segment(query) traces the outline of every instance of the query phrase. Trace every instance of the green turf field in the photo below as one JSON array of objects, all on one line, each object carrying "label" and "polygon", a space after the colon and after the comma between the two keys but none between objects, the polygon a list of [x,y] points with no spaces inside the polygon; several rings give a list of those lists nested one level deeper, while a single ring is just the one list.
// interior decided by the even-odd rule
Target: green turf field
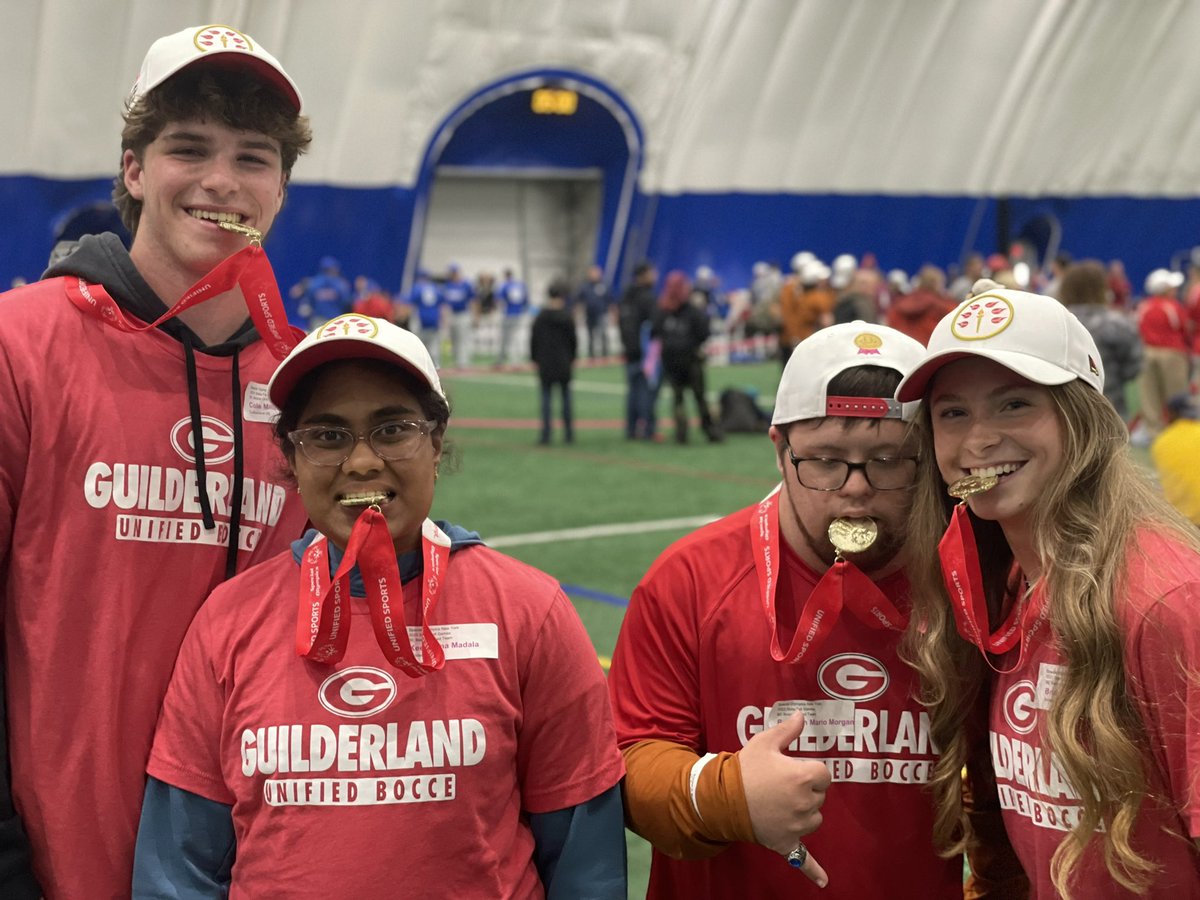
[{"label": "green turf field", "polygon": [[[570,594],[604,664],[611,655],[629,594],[650,564],[669,543],[694,529],[706,517],[719,516],[760,500],[779,479],[767,435],[729,435],[723,444],[710,444],[694,429],[689,445],[624,440],[624,372],[620,366],[578,367],[573,387],[576,443],[536,446],[540,397],[533,373],[480,369],[463,373],[442,373],[454,409],[448,436],[458,457],[458,469],[439,480],[433,515],[474,529],[500,549],[557,577]],[[713,398],[726,386],[758,389],[760,406],[770,409],[779,377],[777,362],[709,367],[708,387]],[[629,897],[644,898],[649,864],[648,845],[629,834]],[[660,433],[671,435],[668,395],[659,395]],[[599,526],[628,526],[632,533],[594,534]],[[672,520],[685,520],[692,524],[657,525]],[[1145,451],[1134,451],[1144,463]]]},{"label": "green turf field", "polygon": [[[618,366],[578,368],[573,387],[576,443],[537,446],[539,394],[533,374],[480,369],[467,373],[443,373],[453,409],[449,438],[458,453],[458,470],[439,480],[433,515],[474,529],[505,552],[546,571],[566,585],[604,663],[611,654],[624,612],[623,604],[650,563],[672,541],[694,529],[703,518],[719,516],[759,500],[778,480],[767,435],[730,435],[723,444],[709,444],[696,429],[688,445],[624,440],[624,370]],[[779,374],[777,362],[709,369],[709,391],[715,396],[726,386],[757,388],[764,409],[772,405]],[[630,897],[644,898],[649,859],[647,844],[630,834]],[[612,525],[653,528],[626,534],[574,537],[569,530]],[[660,395],[660,432],[672,434],[668,396]],[[644,524],[686,519],[691,524],[662,527]],[[537,532],[569,532],[553,538]]]}]

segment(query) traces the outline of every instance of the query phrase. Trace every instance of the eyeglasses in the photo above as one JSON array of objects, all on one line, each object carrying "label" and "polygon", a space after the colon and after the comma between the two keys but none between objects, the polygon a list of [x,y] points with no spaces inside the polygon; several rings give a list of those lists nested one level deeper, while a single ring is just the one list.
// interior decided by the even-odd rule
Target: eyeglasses
[{"label": "eyeglasses", "polygon": [[852,471],[862,471],[868,483],[873,489],[881,491],[906,489],[912,487],[916,478],[918,457],[880,457],[857,463],[825,457],[797,458],[789,446],[788,454],[801,485],[812,490],[825,491],[836,491],[844,487]]},{"label": "eyeglasses", "polygon": [[382,460],[393,461],[408,459],[416,454],[422,436],[432,433],[437,423],[431,420],[385,422],[364,433],[356,433],[345,427],[325,425],[310,426],[289,432],[288,437],[308,460],[317,466],[339,466],[349,458],[360,440],[366,440],[372,451]]}]

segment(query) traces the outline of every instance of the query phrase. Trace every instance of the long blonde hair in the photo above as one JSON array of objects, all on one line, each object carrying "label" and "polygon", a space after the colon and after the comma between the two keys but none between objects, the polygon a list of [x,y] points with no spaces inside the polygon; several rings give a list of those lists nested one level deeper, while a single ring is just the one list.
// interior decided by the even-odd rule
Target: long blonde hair
[{"label": "long blonde hair", "polygon": [[[1126,427],[1104,395],[1078,380],[1049,388],[1063,431],[1063,464],[1046,486],[1030,522],[1035,547],[1041,560],[1050,624],[1066,669],[1045,718],[1047,740],[1081,803],[1080,818],[1051,858],[1051,877],[1057,892],[1068,898],[1071,873],[1099,827],[1104,861],[1112,878],[1131,891],[1144,892],[1160,869],[1154,861],[1138,855],[1130,841],[1139,808],[1147,792],[1145,731],[1126,686],[1122,635],[1117,616],[1127,561],[1139,528],[1155,529],[1200,553],[1195,527],[1172,508],[1128,455]],[[960,771],[966,762],[980,703],[984,702],[989,684],[987,665],[977,649],[958,635],[938,562],[937,545],[947,525],[951,508],[933,453],[930,415],[926,403],[916,425],[922,439],[922,472],[915,491],[908,548],[915,614],[902,651],[922,676],[923,700],[930,709],[932,738],[943,751],[930,781],[936,800],[935,842],[947,854],[961,852],[974,839],[961,802]],[[996,622],[1013,558],[999,525],[972,516],[992,622]]]}]

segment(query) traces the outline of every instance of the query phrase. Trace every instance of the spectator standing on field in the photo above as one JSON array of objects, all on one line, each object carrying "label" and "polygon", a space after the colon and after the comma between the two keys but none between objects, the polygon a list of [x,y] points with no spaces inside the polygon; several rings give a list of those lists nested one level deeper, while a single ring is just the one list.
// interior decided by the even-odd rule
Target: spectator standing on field
[{"label": "spectator standing on field", "polygon": [[709,335],[709,322],[706,310],[691,302],[692,284],[682,271],[674,270],[667,275],[652,326],[652,337],[660,341],[663,377],[672,388],[676,443],[685,444],[688,440],[689,425],[684,393],[690,390],[695,399],[702,429],[710,441],[720,441],[722,436],[712,417],[706,395],[704,345]]},{"label": "spectator standing on field", "polygon": [[497,291],[497,298],[501,306],[500,332],[497,364],[502,366],[520,361],[517,343],[529,310],[529,300],[527,287],[523,281],[515,277],[511,269],[504,269],[503,274],[503,281]]},{"label": "spectator standing on field", "polygon": [[566,307],[568,287],[565,281],[556,278],[548,288],[548,298],[545,305],[538,313],[531,328],[530,357],[538,371],[541,393],[541,429],[539,444],[546,445],[551,442],[552,426],[552,393],[555,388],[559,391],[564,439],[565,443],[573,443],[574,437],[570,384],[578,348],[578,339],[573,317]]},{"label": "spectator standing on field", "polygon": [[455,366],[461,369],[470,366],[471,358],[473,330],[478,317],[475,291],[471,283],[464,279],[460,267],[452,263],[448,268],[448,277],[442,286],[442,294],[450,323],[450,337]]},{"label": "spectator standing on field", "polygon": [[1137,307],[1138,329],[1145,347],[1145,361],[1141,377],[1141,415],[1147,437],[1152,441],[1163,429],[1166,402],[1173,396],[1187,390],[1190,341],[1186,311],[1176,298],[1178,289],[1183,281],[1183,274],[1157,268],[1148,275],[1145,284],[1146,296]]},{"label": "spectator standing on field", "polygon": [[616,302],[608,285],[604,279],[602,267],[594,264],[588,267],[586,278],[577,289],[574,299],[575,308],[581,310],[588,337],[588,357],[594,359],[609,356],[608,328]]},{"label": "spectator standing on field", "polygon": [[654,440],[656,435],[656,416],[655,407],[657,387],[646,374],[645,356],[650,340],[651,324],[656,306],[655,289],[658,272],[652,263],[643,260],[635,267],[633,280],[622,296],[618,311],[619,327],[626,367],[627,385],[625,437],[630,440],[637,439]]},{"label": "spectator standing on field", "polygon": [[441,368],[441,345],[445,300],[439,287],[432,279],[427,271],[419,269],[408,296],[409,305],[415,310],[418,334],[432,357],[435,367]]}]

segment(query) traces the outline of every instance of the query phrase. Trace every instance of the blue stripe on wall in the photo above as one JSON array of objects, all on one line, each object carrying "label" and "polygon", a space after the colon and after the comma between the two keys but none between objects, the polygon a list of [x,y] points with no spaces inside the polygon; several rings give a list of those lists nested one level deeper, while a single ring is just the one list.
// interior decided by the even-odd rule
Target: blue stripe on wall
[{"label": "blue stripe on wall", "polygon": [[[640,197],[628,237],[632,254],[640,255],[642,247],[664,272],[674,267],[692,271],[700,264],[712,265],[727,287],[745,286],[754,260],[775,259],[785,266],[795,250],[810,249],[827,260],[842,252],[874,251],[882,268],[901,267],[911,272],[927,261],[943,265],[957,261],[972,230],[976,239],[967,248],[989,253],[996,249],[997,200],[966,197],[753,194],[725,193]],[[346,188],[293,184],[284,211],[266,246],[283,290],[315,270],[318,259],[327,253],[339,258],[347,275],[368,274],[390,289],[399,288],[415,196],[410,188]],[[1012,199],[1009,203],[1013,231],[1043,213],[1053,213],[1063,225],[1062,247],[1076,257],[1123,258],[1137,291],[1146,273],[1200,243],[1200,199],[1101,197],[1094,198]],[[54,225],[69,209],[109,197],[110,179],[62,181],[28,176],[0,177],[0,204],[8,213],[0,223],[0,288],[18,275],[30,280],[40,275],[53,243]]]}]

